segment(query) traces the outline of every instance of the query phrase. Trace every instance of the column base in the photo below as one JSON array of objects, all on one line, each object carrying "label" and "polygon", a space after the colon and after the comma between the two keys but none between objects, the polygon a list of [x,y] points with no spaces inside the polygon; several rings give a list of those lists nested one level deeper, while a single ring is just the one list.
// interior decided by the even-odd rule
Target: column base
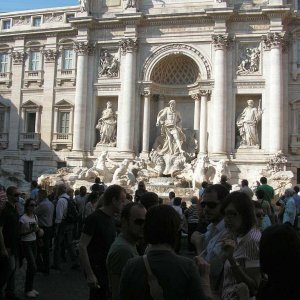
[{"label": "column base", "polygon": [[149,151],[143,151],[141,152],[139,157],[142,159],[147,160],[149,160]]}]

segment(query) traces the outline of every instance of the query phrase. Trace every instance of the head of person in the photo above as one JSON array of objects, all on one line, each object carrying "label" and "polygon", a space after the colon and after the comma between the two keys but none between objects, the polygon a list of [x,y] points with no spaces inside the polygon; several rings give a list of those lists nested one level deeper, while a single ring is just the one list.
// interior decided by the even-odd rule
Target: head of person
[{"label": "head of person", "polygon": [[38,187],[38,185],[37,180],[36,182],[35,180],[31,182],[32,189],[34,189]]},{"label": "head of person", "polygon": [[248,180],[244,179],[241,181],[241,186],[243,187],[247,186],[248,188],[248,183],[249,185]]},{"label": "head of person", "polygon": [[24,211],[25,213],[30,215],[33,214],[36,206],[36,201],[34,199],[30,198],[28,198],[25,202],[24,207]]},{"label": "head of person", "polygon": [[254,105],[254,101],[250,99],[250,100],[247,101],[247,104],[251,107],[255,106]]},{"label": "head of person", "polygon": [[73,189],[69,187],[68,187],[66,191],[67,194],[72,200],[74,196],[74,189]]},{"label": "head of person", "polygon": [[175,198],[175,192],[171,191],[170,193],[169,191],[169,199],[171,200]]},{"label": "head of person", "polygon": [[6,190],[6,192],[7,198],[9,202],[14,203],[18,202],[20,194],[20,192],[19,192],[17,187],[13,186],[9,186]]},{"label": "head of person", "polygon": [[145,183],[142,181],[141,180],[138,184],[138,190],[145,190]]},{"label": "head of person", "polygon": [[268,275],[269,280],[277,282],[283,285],[283,281],[288,282],[290,280],[294,280],[298,277],[300,266],[300,238],[298,233],[289,225],[284,224],[282,225],[274,225],[264,230],[260,242],[260,264],[262,272]]},{"label": "head of person", "polygon": [[74,193],[75,197],[79,195],[80,195],[80,190],[79,189],[75,189]]},{"label": "head of person", "polygon": [[67,188],[65,184],[59,184],[56,189],[57,196],[59,196],[67,192]]},{"label": "head of person", "polygon": [[254,208],[254,210],[257,222],[257,227],[260,228],[261,228],[263,219],[265,215],[262,207],[261,203],[257,201],[252,201]]},{"label": "head of person", "polygon": [[178,235],[178,231],[180,227],[181,221],[179,214],[169,205],[161,205],[150,208],[146,215],[146,219],[144,227],[145,242],[154,245],[164,244],[168,245],[173,248],[174,248],[177,242]]},{"label": "head of person", "polygon": [[181,208],[186,209],[187,208],[187,204],[186,201],[182,201],[181,204]]},{"label": "head of person", "polygon": [[40,189],[38,192],[37,198],[39,203],[40,202],[43,201],[46,197],[47,199],[47,191],[43,189]]},{"label": "head of person", "polygon": [[295,193],[295,192],[293,188],[289,188],[285,190],[284,194],[285,198],[287,198],[292,197]]},{"label": "head of person", "polygon": [[169,103],[170,108],[175,109],[176,107],[176,101],[174,100],[170,100]]},{"label": "head of person", "polygon": [[198,199],[197,196],[193,196],[190,201],[191,201],[192,205],[196,205],[198,203]]},{"label": "head of person", "polygon": [[112,106],[112,104],[109,100],[107,103],[107,108],[111,108]]},{"label": "head of person", "polygon": [[87,192],[87,188],[85,186],[81,186],[79,190],[80,197],[81,196],[85,196]]},{"label": "head of person", "polygon": [[92,202],[90,203],[94,204],[99,200],[100,196],[100,195],[99,193],[94,191],[95,192],[92,192],[88,195],[87,202]]},{"label": "head of person", "polygon": [[228,196],[225,200],[222,205],[222,211],[224,215],[224,219],[226,227],[233,233],[238,236],[242,236],[248,233],[256,224],[256,218],[252,201],[246,193],[238,192],[240,191],[235,191],[228,195]]},{"label": "head of person", "polygon": [[220,182],[223,183],[227,182],[227,180],[228,180],[226,175],[221,175],[221,177]]},{"label": "head of person", "polygon": [[293,188],[295,193],[298,194],[300,190],[298,186],[294,186],[294,188]]},{"label": "head of person", "polygon": [[208,186],[208,182],[204,181],[201,183],[201,187],[204,189],[206,189]]},{"label": "head of person", "polygon": [[154,206],[157,206],[159,203],[159,199],[157,194],[153,192],[145,192],[140,198],[140,202],[146,209],[147,211],[150,207]]},{"label": "head of person", "polygon": [[126,199],[128,202],[132,202],[133,201],[133,197],[130,193],[126,193]]},{"label": "head of person", "polygon": [[204,213],[208,221],[212,223],[218,223],[223,219],[223,215],[221,209],[222,204],[225,200],[229,193],[228,189],[223,186],[224,185],[218,184],[207,186],[205,194],[203,195],[201,203],[200,203],[202,208],[204,209]]},{"label": "head of person", "polygon": [[119,213],[122,211],[124,204],[126,200],[126,191],[119,185],[113,184],[115,185],[110,185],[105,191],[103,194],[103,206],[106,207],[111,207],[114,213]]},{"label": "head of person", "polygon": [[147,212],[145,208],[142,204],[136,202],[132,202],[125,205],[121,213],[121,221],[122,231],[125,235],[127,237],[132,241],[137,241],[143,238],[144,234],[144,225],[145,221],[146,213]]},{"label": "head of person", "polygon": [[265,190],[256,190],[255,194],[258,200],[260,200],[264,199],[265,192],[263,191]]},{"label": "head of person", "polygon": [[95,179],[95,183],[98,184],[100,184],[101,180],[99,177],[96,177]]},{"label": "head of person", "polygon": [[260,183],[263,184],[267,184],[267,178],[265,177],[261,177],[260,179]]},{"label": "head of person", "polygon": [[180,197],[175,197],[173,203],[174,206],[180,206],[182,201],[182,198]]}]

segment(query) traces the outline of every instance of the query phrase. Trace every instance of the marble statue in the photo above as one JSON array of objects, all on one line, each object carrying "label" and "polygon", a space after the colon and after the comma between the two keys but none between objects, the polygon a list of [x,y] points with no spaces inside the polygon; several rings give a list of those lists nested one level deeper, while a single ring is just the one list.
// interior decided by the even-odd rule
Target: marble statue
[{"label": "marble statue", "polygon": [[247,102],[248,106],[244,109],[240,115],[239,115],[236,123],[238,128],[240,137],[241,139],[240,143],[240,147],[259,147],[258,131],[257,129],[258,123],[261,119],[262,114],[263,112],[261,109],[260,101],[258,108],[254,107],[254,101],[252,100],[248,100]]},{"label": "marble statue", "polygon": [[79,0],[80,6],[80,11],[83,12],[88,12],[88,14],[90,9],[89,8],[90,0]]},{"label": "marble statue", "polygon": [[127,0],[125,5],[125,9],[132,8],[136,8],[137,0]]},{"label": "marble statue", "polygon": [[237,75],[245,75],[257,72],[259,71],[260,56],[260,52],[259,48],[255,48],[249,49],[251,48],[246,48],[241,61],[238,67],[237,71]]},{"label": "marble statue", "polygon": [[169,107],[164,108],[158,113],[156,125],[157,126],[161,125],[161,133],[164,141],[162,147],[158,152],[162,155],[167,154],[171,154],[171,155],[183,153],[182,144],[185,140],[185,136],[183,132],[181,127],[181,123],[182,119],[180,113],[176,109],[176,100],[169,100]]},{"label": "marble statue", "polygon": [[196,161],[193,173],[192,182],[193,189],[194,189],[200,184],[204,181],[207,181],[207,174],[206,174],[208,169],[209,159],[207,155],[203,156],[199,156]]},{"label": "marble statue", "polygon": [[97,123],[96,129],[98,129],[100,134],[100,142],[97,144],[101,145],[114,146],[116,145],[116,138],[117,118],[116,114],[113,110],[112,108],[112,104],[109,100],[107,103],[107,108],[103,110],[101,118],[98,121],[98,125]]},{"label": "marble statue", "polygon": [[227,160],[222,159],[217,162],[210,161],[210,163],[215,169],[215,175],[213,179],[213,184],[217,184],[220,183],[222,174],[223,175],[226,175],[229,180],[231,176],[231,175],[229,167],[226,161]]},{"label": "marble statue", "polygon": [[271,157],[269,159],[267,163],[267,170],[269,170],[272,174],[278,172],[282,171],[286,171],[286,168],[287,158],[283,153],[282,151],[279,151],[276,153]]},{"label": "marble statue", "polygon": [[113,175],[112,182],[113,184],[126,185],[133,185],[135,182],[136,181],[134,176],[131,172],[129,168],[130,161],[128,159],[124,159],[119,165],[117,169],[115,171]]},{"label": "marble statue", "polygon": [[101,53],[99,61],[98,77],[104,77],[102,76],[112,77],[116,77],[118,76],[119,68],[119,60],[115,57],[110,54],[106,51],[105,51]]}]

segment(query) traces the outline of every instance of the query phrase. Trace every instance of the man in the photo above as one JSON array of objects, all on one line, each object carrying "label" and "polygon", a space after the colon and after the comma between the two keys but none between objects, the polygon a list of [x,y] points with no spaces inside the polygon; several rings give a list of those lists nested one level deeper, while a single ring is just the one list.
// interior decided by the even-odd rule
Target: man
[{"label": "man", "polygon": [[244,179],[241,181],[241,185],[240,192],[242,192],[248,195],[251,200],[252,200],[254,194],[252,190],[250,190],[252,189],[248,187],[248,180]]},{"label": "man", "polygon": [[214,184],[206,188],[201,205],[204,210],[204,214],[210,223],[207,228],[207,232],[204,234],[200,234],[199,232],[195,231],[192,236],[191,241],[195,246],[198,254],[201,254],[204,259],[210,264],[210,274],[211,286],[216,294],[220,286],[224,261],[222,254],[222,250],[223,240],[228,237],[228,232],[225,226],[223,216],[221,209],[222,204],[229,194],[228,189],[219,184]]},{"label": "man", "polygon": [[140,204],[135,202],[136,203],[128,203],[122,211],[121,216],[121,233],[116,239],[113,243],[110,249],[108,254],[106,263],[109,276],[110,289],[111,295],[111,300],[117,300],[119,295],[119,285],[122,271],[127,261],[131,258],[138,256],[137,247],[137,242],[143,238],[143,231],[146,213],[146,210],[144,206]]},{"label": "man", "polygon": [[95,183],[90,187],[92,188],[90,188],[92,192],[96,192],[103,193],[105,191],[106,187],[103,182],[102,183],[99,177],[96,177],[95,179]]},{"label": "man", "polygon": [[295,201],[293,197],[294,193],[294,189],[290,188],[286,189],[284,194],[285,198],[285,202],[283,218],[283,224],[288,224],[292,226],[294,226],[295,221],[296,217],[296,206]]},{"label": "man", "polygon": [[228,191],[231,191],[232,189],[232,185],[226,181],[228,180],[228,179],[226,175],[221,175],[220,184],[224,186]]},{"label": "man", "polygon": [[[11,186],[6,189],[7,201],[0,214],[0,254],[1,260],[8,260],[9,265],[8,271],[6,275],[6,279],[1,281],[2,285],[0,288],[0,300],[2,296],[2,289],[6,283],[6,299],[16,300],[19,299],[15,294],[15,281],[16,263],[16,259],[18,254],[19,236],[19,216],[16,208],[16,204],[18,200],[20,194],[17,187]],[[5,270],[0,270],[1,273]]]},{"label": "man", "polygon": [[77,241],[80,237],[82,230],[84,220],[85,216],[84,217],[85,211],[85,207],[87,200],[88,196],[86,187],[85,186],[81,186],[79,190],[79,195],[76,195],[75,198],[75,202],[78,209],[79,217],[77,224],[75,224],[76,228],[75,233],[75,238]]},{"label": "man", "polygon": [[73,263],[72,268],[76,268],[78,266],[76,263],[76,253],[72,242],[73,238],[73,234],[74,224],[67,222],[68,206],[68,201],[72,201],[69,196],[67,192],[68,192],[67,188],[63,183],[57,187],[58,200],[56,206],[55,227],[55,233],[56,231],[54,243],[55,241],[54,251],[53,266],[52,268],[56,270],[61,270],[60,264],[61,262],[61,248],[63,243],[68,252]]},{"label": "man", "polygon": [[176,100],[169,100],[169,106],[161,110],[158,114],[156,124],[157,128],[161,123],[162,129],[162,136],[164,136],[164,143],[160,151],[160,155],[167,154],[175,154],[184,153],[181,145],[185,140],[185,136],[181,128],[181,123],[182,119],[180,113],[176,111]]},{"label": "man", "polygon": [[89,300],[107,299],[108,295],[108,277],[106,267],[106,260],[110,247],[114,240],[116,235],[116,231],[114,215],[120,213],[126,200],[126,192],[120,185],[110,185],[103,194],[103,206],[87,217],[80,240],[79,245],[80,260],[83,270],[86,275],[88,284],[90,288],[90,293]]},{"label": "man", "polygon": [[268,201],[271,205],[271,202],[274,197],[274,190],[271,186],[267,184],[267,178],[265,177],[261,177],[260,180],[261,186],[260,184],[257,188],[257,190],[263,190],[264,192],[264,200]]},{"label": "man", "polygon": [[37,181],[32,181],[31,186],[32,188],[30,196],[32,199],[37,200],[38,193],[39,189]]},{"label": "man", "polygon": [[169,203],[172,207],[173,203],[173,202],[175,198],[176,197],[175,192],[171,191],[170,193],[169,191],[169,197],[168,195],[169,198],[170,203],[169,201]]}]

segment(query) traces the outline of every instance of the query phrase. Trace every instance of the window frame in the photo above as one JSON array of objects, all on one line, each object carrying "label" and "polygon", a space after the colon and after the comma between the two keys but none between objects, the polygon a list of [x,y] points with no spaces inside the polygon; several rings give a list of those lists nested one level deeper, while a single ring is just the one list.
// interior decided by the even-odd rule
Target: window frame
[{"label": "window frame", "polygon": [[[64,134],[69,134],[70,132],[70,124],[71,124],[70,120],[71,116],[71,110],[63,109],[59,110],[58,111],[58,120],[57,129],[57,133]],[[64,121],[69,123],[67,124],[69,125],[62,126],[63,120],[62,121],[63,117],[62,119],[63,114],[68,115],[68,119]],[[64,129],[64,130],[61,129],[65,128]],[[62,131],[66,130],[65,131],[65,132]],[[67,127],[67,131],[66,129]]]},{"label": "window frame", "polygon": [[[9,19],[2,19],[1,25],[1,29],[4,30],[4,31],[9,30],[12,28],[12,20],[11,18]],[[4,28],[5,24],[9,24],[9,28]]]},{"label": "window frame", "polygon": [[[43,19],[42,21],[42,16],[32,16],[31,21],[31,26],[34,27],[38,28],[41,27],[42,23]],[[39,20],[40,21],[39,25],[35,25],[35,20]]]},{"label": "window frame", "polygon": [[[66,47],[62,49],[62,54],[61,69],[64,70],[73,70],[74,68],[74,63],[75,53],[74,49],[69,47]],[[71,51],[68,53],[72,53],[72,57],[70,59],[70,55],[69,57],[66,57],[66,51]],[[67,68],[66,65],[66,61],[68,61],[69,66]]]},{"label": "window frame", "polygon": [[[29,60],[28,67],[28,71],[39,71],[41,70],[41,66],[42,62],[41,63],[42,55],[42,54],[40,50],[34,49],[30,49],[29,54]],[[38,54],[39,59],[37,60],[38,59],[33,60],[33,53]],[[33,61],[36,62],[37,62],[35,68],[32,66],[34,66]]]},{"label": "window frame", "polygon": [[[0,73],[8,73],[9,71],[9,62],[10,64],[9,57],[9,53],[7,52],[3,52],[5,51],[1,52],[0,50]],[[6,56],[6,60],[5,63],[2,59],[2,57],[3,57]],[[3,66],[6,66],[6,68],[2,69]]]}]

